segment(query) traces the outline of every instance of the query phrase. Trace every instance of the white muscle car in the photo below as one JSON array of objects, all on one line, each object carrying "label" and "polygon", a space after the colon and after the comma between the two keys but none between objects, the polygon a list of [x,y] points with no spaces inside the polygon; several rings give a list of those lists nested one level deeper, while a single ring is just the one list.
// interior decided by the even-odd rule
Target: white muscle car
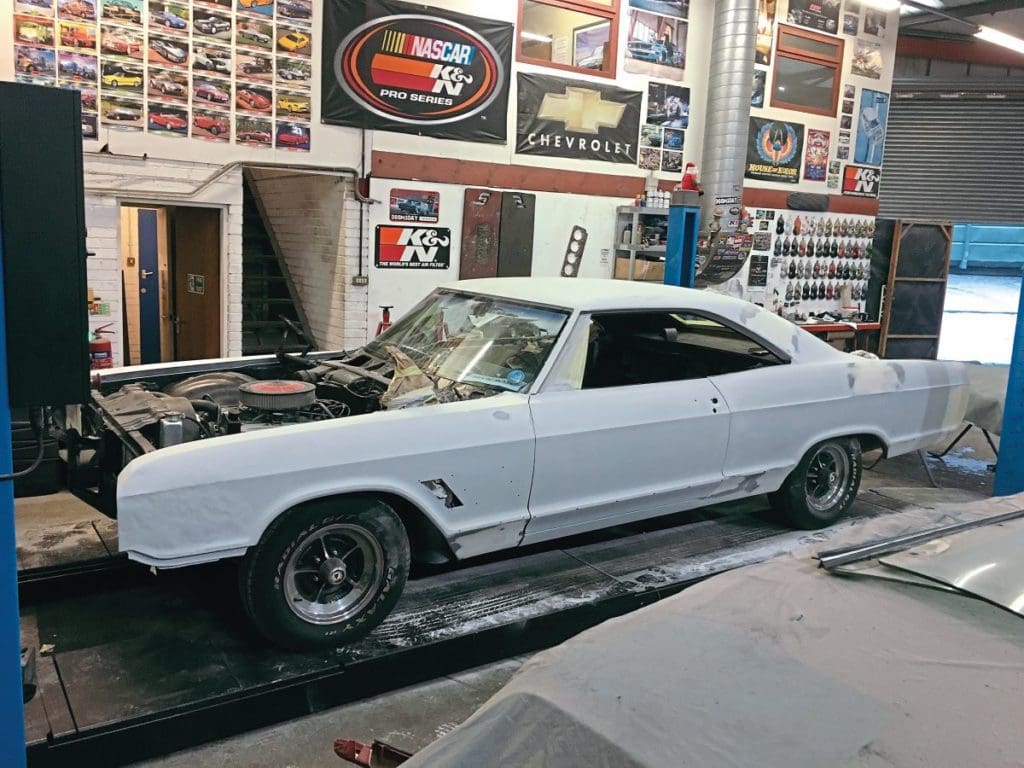
[{"label": "white muscle car", "polygon": [[274,642],[297,648],[342,644],[367,632],[384,618],[399,599],[411,562],[460,559],[764,492],[794,526],[810,528],[831,524],[852,504],[861,478],[861,451],[882,447],[889,457],[940,441],[960,425],[967,399],[966,377],[957,364],[867,359],[840,352],[789,322],[746,302],[700,291],[619,281],[551,278],[505,278],[456,282],[436,290],[381,335],[358,350],[125,368],[105,374],[91,404],[68,434],[73,484],[95,486],[95,504],[118,517],[120,547],[131,559],[162,569],[239,557],[242,599],[256,626]]}]

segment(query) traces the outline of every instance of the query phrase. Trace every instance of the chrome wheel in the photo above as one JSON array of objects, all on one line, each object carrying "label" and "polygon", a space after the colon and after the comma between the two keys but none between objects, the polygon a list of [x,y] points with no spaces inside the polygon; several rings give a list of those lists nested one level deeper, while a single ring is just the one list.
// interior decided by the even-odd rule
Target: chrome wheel
[{"label": "chrome wheel", "polygon": [[829,444],[821,447],[811,460],[806,472],[805,493],[808,507],[815,512],[828,512],[843,496],[849,481],[851,465],[849,456],[840,446]]},{"label": "chrome wheel", "polygon": [[285,598],[290,610],[303,620],[315,624],[332,624],[343,621],[358,614],[373,600],[383,580],[384,574],[384,553],[376,537],[362,526],[346,523],[324,526],[304,538],[295,548],[286,565],[283,583]]}]

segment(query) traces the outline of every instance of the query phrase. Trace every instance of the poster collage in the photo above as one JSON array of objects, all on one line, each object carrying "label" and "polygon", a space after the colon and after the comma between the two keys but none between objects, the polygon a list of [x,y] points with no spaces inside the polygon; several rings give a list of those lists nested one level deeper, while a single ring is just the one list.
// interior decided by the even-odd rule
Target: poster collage
[{"label": "poster collage", "polygon": [[101,128],[201,139],[214,142],[302,151],[310,151],[312,56],[312,0],[179,0],[173,3],[151,0],[16,0],[14,7],[14,55],[17,81],[79,90],[81,96],[83,137],[97,139]]},{"label": "poster collage", "polygon": [[[877,197],[878,186],[888,114],[889,94],[869,87],[859,87],[853,82],[845,82],[842,87],[835,144],[830,131],[806,127],[800,123],[751,117],[745,177],[760,180],[795,184],[802,181],[824,182],[828,189],[854,196]],[[886,35],[886,13],[864,6],[859,0],[790,0],[785,22],[827,34],[842,34],[855,40],[848,76],[880,81],[883,67],[881,39]],[[751,107],[758,109],[767,107],[768,72],[766,68],[770,64],[776,20],[776,0],[760,0],[755,51],[755,68],[752,86]]]},{"label": "poster collage", "polygon": [[689,125],[690,89],[674,83],[682,80],[685,68],[689,10],[689,0],[629,0],[627,22],[628,36],[624,60],[625,72],[674,81],[667,83],[651,80],[648,89],[648,104],[641,128],[638,166],[644,170],[677,173],[682,171],[685,130]]}]

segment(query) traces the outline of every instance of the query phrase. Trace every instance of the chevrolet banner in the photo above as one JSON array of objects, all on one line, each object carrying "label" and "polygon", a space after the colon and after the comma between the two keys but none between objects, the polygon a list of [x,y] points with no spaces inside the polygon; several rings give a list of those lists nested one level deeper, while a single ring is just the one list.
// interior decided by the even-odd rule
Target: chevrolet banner
[{"label": "chevrolet banner", "polygon": [[326,123],[481,142],[505,143],[513,28],[511,24],[393,0],[325,0],[322,91],[322,121]]},{"label": "chevrolet banner", "polygon": [[516,153],[637,164],[637,145],[641,113],[642,93],[584,81],[569,80],[545,75],[519,73]]}]

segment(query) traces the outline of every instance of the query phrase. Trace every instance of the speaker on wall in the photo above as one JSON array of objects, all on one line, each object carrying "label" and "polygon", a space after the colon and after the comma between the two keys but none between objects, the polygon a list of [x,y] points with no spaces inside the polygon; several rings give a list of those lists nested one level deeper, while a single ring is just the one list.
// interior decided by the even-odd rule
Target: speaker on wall
[{"label": "speaker on wall", "polygon": [[12,83],[0,83],[0,258],[3,264],[9,396],[11,407],[82,403],[89,398],[89,358],[83,175],[80,98],[78,91]]}]

